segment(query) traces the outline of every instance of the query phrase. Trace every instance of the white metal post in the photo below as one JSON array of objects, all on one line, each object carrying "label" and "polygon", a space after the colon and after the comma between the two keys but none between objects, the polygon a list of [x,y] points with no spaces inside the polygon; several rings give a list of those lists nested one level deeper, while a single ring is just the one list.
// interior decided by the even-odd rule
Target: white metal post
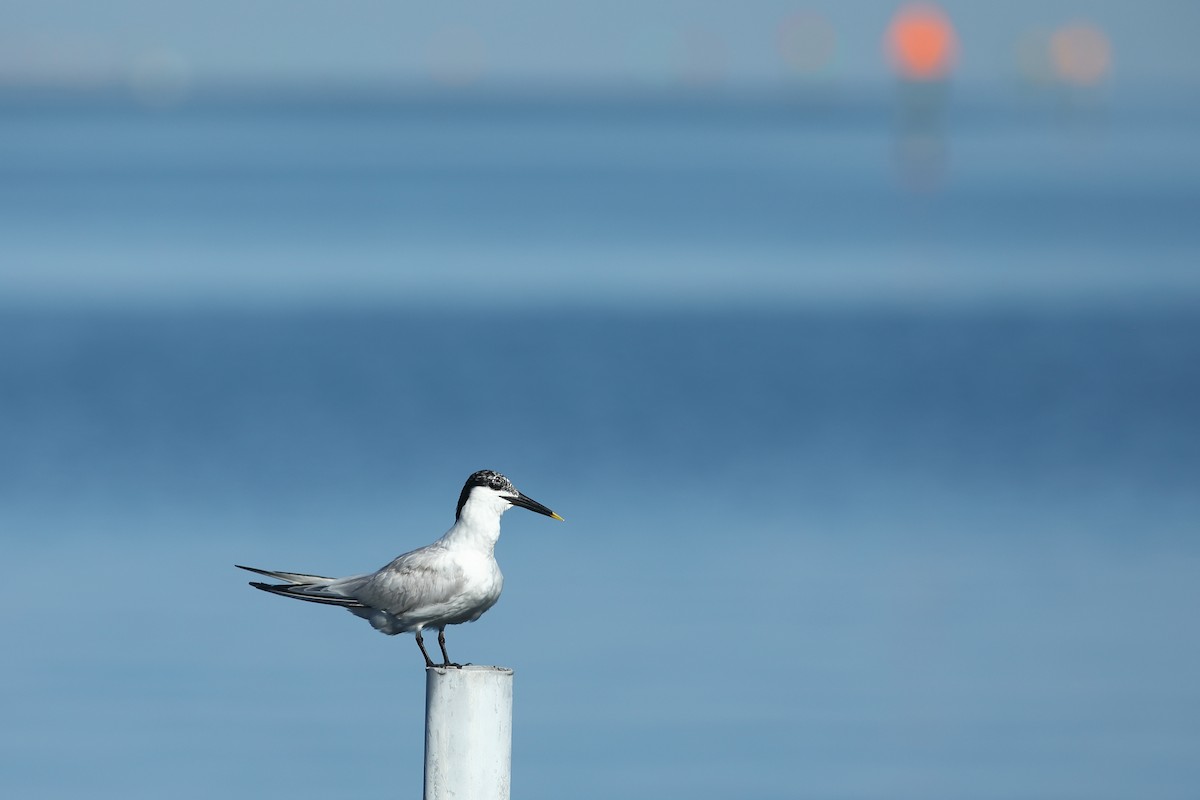
[{"label": "white metal post", "polygon": [[427,672],[424,800],[510,800],[513,670],[501,667],[468,665],[460,668],[430,667]]}]

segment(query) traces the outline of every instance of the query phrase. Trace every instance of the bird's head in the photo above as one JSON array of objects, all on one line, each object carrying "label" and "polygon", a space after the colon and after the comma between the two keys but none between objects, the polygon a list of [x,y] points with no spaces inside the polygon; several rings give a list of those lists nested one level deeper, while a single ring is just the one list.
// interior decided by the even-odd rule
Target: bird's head
[{"label": "bird's head", "polygon": [[482,470],[472,474],[465,483],[459,499],[456,511],[456,520],[461,518],[465,506],[469,503],[493,509],[497,514],[501,514],[509,508],[515,506],[525,508],[561,521],[563,518],[545,506],[520,493],[509,479],[500,473],[489,470]]}]

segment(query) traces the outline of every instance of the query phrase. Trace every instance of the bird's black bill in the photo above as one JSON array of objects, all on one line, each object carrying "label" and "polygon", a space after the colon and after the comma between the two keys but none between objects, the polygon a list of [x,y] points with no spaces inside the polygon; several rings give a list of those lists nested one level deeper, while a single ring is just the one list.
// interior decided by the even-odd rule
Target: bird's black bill
[{"label": "bird's black bill", "polygon": [[518,493],[517,498],[508,498],[513,505],[527,509],[553,518],[561,521],[564,519],[547,507],[533,500],[522,493]]}]

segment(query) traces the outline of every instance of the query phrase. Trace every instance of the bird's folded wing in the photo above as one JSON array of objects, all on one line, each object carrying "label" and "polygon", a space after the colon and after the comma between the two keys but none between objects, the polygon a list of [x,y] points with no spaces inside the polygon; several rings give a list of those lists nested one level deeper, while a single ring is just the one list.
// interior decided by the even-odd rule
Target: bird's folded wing
[{"label": "bird's folded wing", "polygon": [[445,550],[423,548],[400,556],[387,566],[372,575],[363,576],[362,584],[354,587],[334,585],[330,587],[352,596],[365,605],[399,615],[421,608],[449,603],[461,595],[466,582],[463,569]]}]

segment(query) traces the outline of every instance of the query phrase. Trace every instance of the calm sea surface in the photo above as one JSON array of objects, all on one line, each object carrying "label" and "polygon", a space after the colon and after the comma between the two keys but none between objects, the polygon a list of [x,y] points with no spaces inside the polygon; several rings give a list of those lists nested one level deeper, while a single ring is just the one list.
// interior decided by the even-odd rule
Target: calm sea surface
[{"label": "calm sea surface", "polygon": [[[514,509],[497,551],[508,581],[502,601],[479,622],[447,633],[455,659],[516,668],[515,798],[1189,798],[1200,784],[1200,491],[1200,308],[1188,292],[1196,244],[1191,162],[1154,150],[1137,171],[1101,147],[1087,181],[1050,157],[1059,146],[1018,126],[1003,147],[985,131],[954,139],[943,190],[901,188],[890,154],[864,167],[857,155],[891,151],[874,118],[842,116],[825,126],[771,113],[697,122],[697,112],[581,119],[548,112],[386,116],[338,111],[272,114],[218,108],[147,117],[129,112],[10,112],[0,192],[6,301],[0,314],[0,526],[6,571],[0,666],[0,787],[6,797],[174,798],[416,795],[420,791],[424,673],[412,637],[383,637],[341,610],[285,602],[250,590],[233,563],[333,574],[370,570],[447,529],[463,478],[492,467],[568,519],[564,525]],[[1108,141],[1173,142],[1175,127],[1133,135],[1113,119]],[[795,124],[819,153],[784,158],[783,124]]]}]

